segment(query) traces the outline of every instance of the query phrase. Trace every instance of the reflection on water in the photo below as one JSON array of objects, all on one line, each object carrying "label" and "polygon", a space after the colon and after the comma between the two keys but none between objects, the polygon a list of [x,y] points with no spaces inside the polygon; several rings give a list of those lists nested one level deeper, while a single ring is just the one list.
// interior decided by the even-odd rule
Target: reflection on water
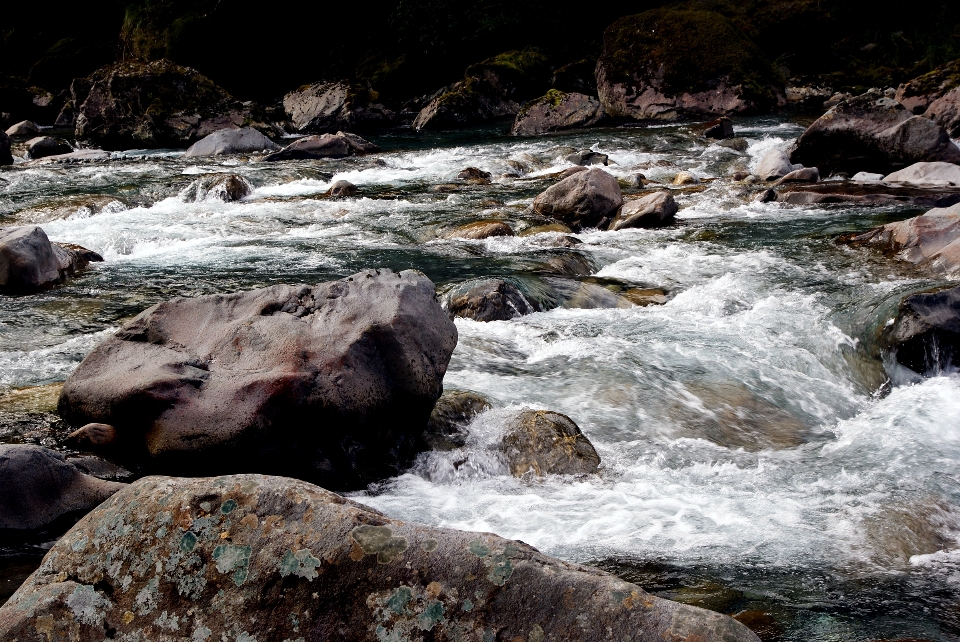
[{"label": "reflection on water", "polygon": [[[746,154],[699,140],[685,127],[598,130],[529,140],[504,137],[499,128],[455,134],[390,134],[377,139],[384,153],[345,160],[263,164],[240,159],[184,159],[177,153],[150,153],[99,164],[4,169],[0,174],[0,223],[40,222],[53,240],[75,242],[102,253],[107,261],[54,291],[0,301],[0,392],[61,382],[90,349],[132,315],[167,297],[233,291],[282,282],[319,282],[371,267],[422,270],[446,293],[473,279],[500,276],[543,295],[596,300],[599,294],[661,288],[666,304],[602,309],[562,307],[506,322],[456,321],[461,337],[446,379],[447,386],[479,391],[503,408],[543,407],[572,416],[604,460],[599,475],[574,479],[517,480],[484,453],[483,439],[473,440],[469,475],[450,474],[449,453],[425,453],[411,472],[357,495],[360,500],[400,518],[515,537],[565,559],[599,564],[668,597],[737,615],[773,640],[859,640],[906,637],[953,639],[960,633],[957,554],[960,442],[960,376],[945,376],[879,393],[886,379],[873,338],[903,294],[938,283],[878,256],[833,244],[834,236],[917,214],[898,208],[805,207],[753,203],[749,188],[722,178],[752,165],[771,147],[786,146],[803,128],[786,120],[760,119],[737,124],[748,145]],[[638,173],[666,182],[683,169],[703,181],[695,188],[676,192],[679,224],[666,229],[578,233],[579,246],[562,242],[563,232],[522,233],[551,223],[531,213],[531,202],[567,165],[562,156],[585,146],[604,152],[614,162],[606,169],[626,182]],[[221,172],[239,173],[256,187],[252,196],[238,204],[196,199],[198,176]],[[450,228],[479,220],[503,220],[519,235],[477,240],[447,238]],[[434,192],[468,165],[493,173],[494,183]],[[356,198],[333,199],[322,196],[335,180],[348,180],[361,188]],[[4,426],[24,412],[0,406]],[[0,558],[15,578],[22,557]],[[494,416],[478,416],[475,429],[482,432]],[[23,432],[8,430],[1,439],[23,440]]]}]

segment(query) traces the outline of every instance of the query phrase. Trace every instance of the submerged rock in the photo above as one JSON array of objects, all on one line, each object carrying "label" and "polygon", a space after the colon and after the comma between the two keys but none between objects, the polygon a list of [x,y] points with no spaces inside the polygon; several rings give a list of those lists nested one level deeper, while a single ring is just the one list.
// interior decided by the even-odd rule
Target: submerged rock
[{"label": "submerged rock", "polygon": [[437,401],[431,414],[424,432],[424,439],[429,449],[436,451],[448,451],[463,447],[466,443],[468,434],[466,428],[476,416],[492,407],[490,401],[479,393],[463,390],[445,390],[443,394]]},{"label": "submerged rock", "polygon": [[515,234],[512,228],[506,222],[494,220],[492,221],[479,221],[459,226],[450,230],[444,234],[444,238],[458,238],[476,240],[481,240],[486,238],[504,236],[514,236]]},{"label": "submerged rock", "polygon": [[174,299],[149,308],[89,353],[64,384],[59,403],[60,414],[74,426],[100,422],[114,427],[120,460],[152,470],[194,475],[235,471],[276,471],[322,482],[334,488],[357,488],[403,471],[417,454],[424,424],[442,390],[442,379],[457,339],[456,328],[436,301],[433,284],[420,273],[367,270],[347,278],[311,287],[279,285],[236,294]]},{"label": "submerged rock", "polygon": [[27,226],[0,228],[0,293],[11,294],[21,294],[33,292],[62,282],[66,277],[87,266],[90,261],[98,262],[103,260],[99,254],[76,245],[51,243],[41,227]]},{"label": "submerged rock", "polygon": [[576,173],[562,180],[541,193],[534,199],[533,208],[537,214],[555,219],[575,229],[583,227],[595,227],[616,213],[623,203],[622,193],[617,181],[611,174],[599,169],[591,169],[586,171]]},{"label": "submerged rock", "polygon": [[361,131],[388,126],[393,122],[395,116],[392,111],[379,104],[372,104],[366,99],[370,93],[351,86],[347,81],[321,82],[304,86],[285,95],[283,99],[283,108],[298,132],[323,133],[345,129]]},{"label": "submerged rock", "polygon": [[450,296],[448,308],[451,317],[462,317],[484,322],[510,319],[539,311],[540,307],[535,301],[531,301],[513,284],[501,279],[487,279],[470,287],[467,291],[454,290]]},{"label": "submerged rock", "polygon": [[730,617],[658,598],[608,573],[547,557],[526,544],[489,534],[427,527],[392,519],[351,500],[298,480],[250,475],[196,479],[150,477],[131,484],[82,520],[50,550],[41,566],[0,610],[0,638],[27,641],[43,637],[101,642],[108,631],[117,639],[161,639],[171,633],[194,640],[401,640],[501,639],[593,641],[605,639],[698,640],[705,642],[757,642],[756,635]]},{"label": "submerged rock", "polygon": [[530,475],[540,477],[552,474],[573,474],[594,473],[598,470],[600,459],[592,445],[579,428],[569,417],[554,411],[522,411],[511,420],[501,442],[501,450],[506,458],[512,475],[519,477]]},{"label": "submerged rock", "polygon": [[54,451],[38,446],[19,444],[0,444],[0,530],[35,530],[49,525],[57,519],[69,513],[91,510],[123,487],[123,484],[102,480],[85,474]]},{"label": "submerged rock", "polygon": [[929,375],[939,374],[949,369],[960,366],[960,286],[933,293],[924,293],[907,296],[901,303],[894,323],[884,328],[881,334],[881,345],[893,353],[898,363],[920,374]]},{"label": "submerged rock", "polygon": [[205,198],[220,200],[226,202],[232,202],[241,200],[253,193],[253,187],[249,181],[243,177],[235,174],[229,174],[215,177],[207,188]]},{"label": "submerged rock", "polygon": [[52,137],[46,136],[30,139],[26,144],[26,159],[38,159],[46,157],[67,154],[73,151],[69,145]]},{"label": "submerged rock", "polygon": [[461,180],[478,181],[488,181],[491,177],[491,173],[475,167],[468,167],[459,172],[456,178]]},{"label": "submerged rock", "polygon": [[914,116],[899,103],[874,90],[857,97],[839,103],[816,121],[800,136],[790,157],[792,162],[818,167],[824,176],[845,171],[849,176],[858,172],[889,173],[920,161],[940,161],[960,163],[960,150],[941,126],[926,118]]},{"label": "submerged rock", "polygon": [[332,158],[341,158],[354,155],[361,155],[378,151],[378,147],[356,135],[345,132],[338,132],[334,134],[326,134],[303,137],[280,150],[263,157],[264,161],[298,160],[305,159]]},{"label": "submerged rock", "polygon": [[679,208],[671,193],[667,191],[661,191],[646,195],[639,199],[628,201],[624,204],[610,225],[608,229],[614,231],[629,228],[654,228],[672,224]]},{"label": "submerged rock", "polygon": [[358,192],[357,186],[345,180],[340,180],[333,183],[326,193],[326,195],[336,197],[346,197],[355,196]]},{"label": "submerged rock", "polygon": [[510,132],[512,135],[523,136],[539,135],[568,129],[589,127],[597,124],[604,116],[603,108],[595,97],[577,93],[566,93],[551,89],[547,94],[526,104],[518,113]]},{"label": "submerged rock", "polygon": [[610,116],[640,119],[676,119],[681,113],[726,115],[762,110],[784,103],[782,83],[774,66],[737,26],[724,16],[710,11],[659,8],[619,19],[604,31],[603,50],[596,68],[597,87],[601,104]]},{"label": "submerged rock", "polygon": [[198,157],[274,151],[280,149],[278,145],[257,130],[249,127],[235,129],[222,129],[210,134],[193,144],[185,153],[185,157]]},{"label": "submerged rock", "polygon": [[856,245],[864,245],[876,247],[897,258],[911,263],[924,265],[936,273],[954,274],[960,271],[960,203],[946,208],[935,208],[920,216],[888,224],[865,233],[843,237],[842,241]]}]

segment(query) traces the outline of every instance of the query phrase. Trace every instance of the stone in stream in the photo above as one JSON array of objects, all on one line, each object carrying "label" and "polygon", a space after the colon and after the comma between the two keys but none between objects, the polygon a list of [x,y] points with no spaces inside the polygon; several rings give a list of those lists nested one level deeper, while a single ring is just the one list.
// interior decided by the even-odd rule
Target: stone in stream
[{"label": "stone in stream", "polygon": [[456,227],[448,231],[444,235],[445,238],[458,238],[476,240],[480,240],[493,237],[508,236],[514,236],[515,234],[512,228],[506,222],[495,220],[490,221],[478,221]]},{"label": "stone in stream", "polygon": [[564,156],[564,160],[578,166],[601,165],[607,166],[609,163],[608,155],[587,149]]},{"label": "stone in stream", "polygon": [[703,642],[758,642],[751,630],[727,616],[652,596],[639,587],[602,571],[553,559],[526,544],[490,534],[429,527],[396,520],[356,502],[298,480],[254,474],[195,479],[150,477],[134,482],[84,518],[52,547],[41,565],[0,610],[0,638],[24,642],[41,639],[101,642],[106,637],[121,640],[159,640],[173,635],[192,640],[453,640],[562,640],[584,642],[603,640],[697,640]]},{"label": "stone in stream", "polygon": [[368,101],[369,92],[352,86],[346,80],[337,82],[320,82],[306,85],[286,94],[283,99],[284,110],[298,132],[321,133],[332,132],[343,129],[361,131],[388,126],[394,121],[395,113],[379,104]]},{"label": "stone in stream", "polygon": [[715,12],[664,7],[621,18],[604,30],[602,51],[595,70],[599,99],[607,113],[617,118],[674,120],[682,113],[697,115],[727,115],[768,109],[785,103],[782,81],[775,66],[745,34],[743,30],[724,16]]},{"label": "stone in stream", "polygon": [[475,167],[468,167],[459,172],[456,177],[457,179],[464,180],[489,180],[491,177],[491,173],[487,172]]},{"label": "stone in stream", "polygon": [[734,138],[734,131],[731,119],[724,116],[709,122],[702,125],[703,131],[702,135],[706,138],[720,140]]},{"label": "stone in stream", "polygon": [[674,222],[674,218],[679,208],[671,193],[667,191],[661,191],[646,195],[639,199],[629,201],[624,204],[608,228],[611,232],[628,228],[654,228],[669,225]]},{"label": "stone in stream", "polygon": [[31,139],[26,144],[26,158],[32,160],[71,153],[73,150],[69,145],[50,136],[44,136]]},{"label": "stone in stream", "polygon": [[314,286],[279,285],[240,293],[174,299],[149,308],[91,351],[66,381],[59,402],[59,413],[74,427],[99,422],[116,428],[117,438],[111,446],[119,463],[156,471],[195,475],[238,471],[279,472],[321,482],[335,489],[354,488],[401,473],[421,449],[420,435],[435,402],[442,392],[442,379],[457,339],[457,328],[437,302],[433,284],[420,273],[411,271],[367,270],[347,278]]},{"label": "stone in stream", "polygon": [[226,202],[232,202],[239,201],[253,193],[253,185],[245,178],[235,174],[224,174],[222,175],[214,175],[202,178],[196,182],[196,201],[215,200]]},{"label": "stone in stream", "polygon": [[960,273],[960,203],[946,208],[935,208],[920,216],[888,224],[861,234],[848,235],[840,238],[841,242],[857,245],[865,245],[875,247],[901,260],[925,266],[935,273],[950,275]]},{"label": "stone in stream", "polygon": [[820,177],[818,168],[814,167],[793,170],[782,177],[777,182],[777,184],[796,183],[816,183],[820,181]]},{"label": "stone in stream", "polygon": [[677,174],[671,184],[679,186],[698,184],[700,180],[690,172],[682,171]]},{"label": "stone in stream", "polygon": [[894,323],[881,331],[881,346],[895,354],[898,363],[920,374],[939,374],[952,367],[960,366],[960,286],[938,292],[914,294],[903,299]]},{"label": "stone in stream", "polygon": [[185,153],[184,157],[198,157],[262,152],[280,150],[279,146],[259,131],[250,127],[222,129],[212,133],[193,144]]},{"label": "stone in stream", "polygon": [[923,116],[930,119],[941,126],[948,132],[950,136],[955,138],[960,137],[960,87],[957,87],[935,100],[924,113]]},{"label": "stone in stream", "polygon": [[622,194],[617,180],[610,174],[600,169],[591,169],[571,175],[545,190],[534,199],[533,208],[537,214],[555,219],[573,228],[596,227],[603,221],[612,217],[623,204]]},{"label": "stone in stream", "polygon": [[378,147],[356,135],[345,132],[338,132],[334,134],[327,134],[307,136],[296,141],[280,150],[263,157],[263,161],[272,161],[329,158],[340,158],[379,151]]},{"label": "stone in stream", "polygon": [[9,136],[4,133],[0,133],[0,166],[13,164],[13,158],[11,152],[11,141]]},{"label": "stone in stream", "polygon": [[539,477],[554,474],[580,474],[597,472],[600,460],[593,446],[569,417],[556,412],[527,410],[520,413],[510,421],[500,444],[500,448],[506,459],[512,475],[516,477],[534,476]]},{"label": "stone in stream", "polygon": [[435,405],[427,424],[423,438],[430,451],[448,451],[463,447],[466,443],[468,434],[467,427],[476,416],[492,407],[490,401],[480,393],[464,390],[445,390]]},{"label": "stone in stream", "polygon": [[451,317],[467,318],[483,322],[502,320],[508,320],[541,310],[538,302],[529,300],[517,286],[502,279],[486,279],[464,290],[460,288],[454,290],[450,295],[448,309]]},{"label": "stone in stream", "polygon": [[816,121],[800,136],[790,157],[792,162],[819,168],[824,175],[844,172],[850,175],[860,172],[889,173],[921,161],[941,161],[960,164],[960,151],[943,127],[926,118],[912,115],[901,104],[872,89],[863,95],[839,103]]},{"label": "stone in stream", "polygon": [[[66,514],[92,509],[123,487],[123,484],[102,480],[83,473],[58,453],[43,447],[23,444],[0,444],[0,530],[26,531],[44,528]],[[1,634],[1,639],[10,639]]]},{"label": "stone in stream", "polygon": [[791,163],[787,154],[781,150],[777,149],[773,149],[766,153],[758,164],[754,173],[757,177],[764,181],[770,181],[778,179],[794,171],[802,168],[802,166]]},{"label": "stone in stream", "polygon": [[345,180],[340,180],[333,183],[326,193],[326,195],[334,197],[346,197],[355,196],[358,192],[357,186]]},{"label": "stone in stream", "polygon": [[511,136],[530,136],[576,128],[583,128],[595,125],[606,115],[597,98],[578,93],[565,93],[552,88],[547,94],[524,105],[520,110],[510,131]]},{"label": "stone in stream", "polygon": [[949,186],[953,187],[960,186],[960,166],[952,163],[938,162],[920,162],[881,178],[884,183],[896,183],[913,186],[924,187],[944,187]]},{"label": "stone in stream", "polygon": [[0,228],[0,293],[9,294],[23,294],[33,292],[62,282],[66,277],[87,266],[90,261],[97,262],[104,260],[99,254],[76,245],[52,243],[39,226],[25,226]]},{"label": "stone in stream", "polygon": [[40,133],[40,128],[34,123],[28,120],[24,120],[13,125],[6,129],[5,133],[9,136],[14,136],[21,137],[32,136]]}]

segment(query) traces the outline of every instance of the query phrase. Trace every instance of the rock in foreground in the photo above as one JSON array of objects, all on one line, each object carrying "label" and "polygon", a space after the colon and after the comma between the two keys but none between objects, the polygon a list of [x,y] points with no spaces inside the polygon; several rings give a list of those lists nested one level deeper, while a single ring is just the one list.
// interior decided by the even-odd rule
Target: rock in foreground
[{"label": "rock in foreground", "polygon": [[599,169],[591,169],[573,174],[547,189],[536,197],[533,204],[534,211],[540,215],[550,217],[560,221],[574,229],[599,226],[605,219],[612,217],[623,204],[621,189],[616,179],[608,173]]},{"label": "rock in foreground", "polygon": [[597,98],[577,93],[565,93],[552,89],[545,95],[525,105],[518,114],[510,132],[512,135],[525,136],[539,135],[567,129],[589,127],[598,123],[604,117],[604,111]]},{"label": "rock in foreground", "polygon": [[50,550],[41,566],[0,610],[0,638],[28,642],[67,639],[85,642],[113,639],[268,640],[517,640],[593,642],[600,640],[696,640],[704,642],[757,642],[756,636],[740,623],[724,615],[658,598],[605,572],[552,559],[525,544],[488,534],[425,527],[392,519],[362,505],[298,480],[238,474],[214,479],[145,478],[123,490],[82,520]]},{"label": "rock in foreground", "polygon": [[236,294],[174,299],[149,308],[92,351],[67,379],[59,401],[59,413],[74,426],[100,422],[116,428],[116,448],[125,459],[152,470],[194,475],[235,471],[282,472],[317,481],[334,488],[355,488],[402,472],[423,447],[419,440],[432,407],[442,391],[442,379],[458,337],[456,329],[436,300],[433,284],[420,273],[367,270],[348,278],[311,287],[279,285]]},{"label": "rock in foreground", "polygon": [[19,227],[0,228],[0,293],[9,294],[20,294],[32,292],[60,283],[68,276],[85,267],[92,261],[97,262],[104,260],[99,254],[76,245],[51,243],[42,228],[35,226],[21,226]]},{"label": "rock in foreground", "polygon": [[222,129],[210,134],[192,145],[185,153],[185,157],[197,157],[261,152],[279,150],[279,146],[260,132],[250,127],[235,129]]},{"label": "rock in foreground", "polygon": [[0,444],[0,530],[32,530],[45,527],[68,513],[91,510],[125,485],[114,482],[106,481],[84,474],[58,453],[39,446],[20,444]]},{"label": "rock in foreground", "polygon": [[918,162],[941,161],[960,164],[960,149],[950,139],[943,127],[926,118],[912,115],[899,103],[873,90],[858,97],[839,103],[816,121],[801,135],[791,156],[791,161],[810,167],[818,167],[823,176],[843,171],[849,175],[864,172],[887,174]]},{"label": "rock in foreground", "polygon": [[940,374],[946,369],[960,365],[960,286],[935,293],[922,293],[906,297],[901,303],[894,324],[885,328],[881,338],[884,347],[894,352],[897,362],[920,374]]}]

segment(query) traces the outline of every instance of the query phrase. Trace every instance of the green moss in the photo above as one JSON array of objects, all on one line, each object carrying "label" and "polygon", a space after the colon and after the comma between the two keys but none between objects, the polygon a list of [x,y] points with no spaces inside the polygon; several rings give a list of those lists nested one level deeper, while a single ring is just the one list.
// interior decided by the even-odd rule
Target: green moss
[{"label": "green moss", "polygon": [[905,87],[905,96],[915,96],[931,94],[941,94],[960,86],[960,60],[954,60],[930,72],[911,80]]},{"label": "green moss", "polygon": [[772,86],[782,85],[783,80],[773,65],[753,42],[730,20],[717,12],[698,10],[681,10],[661,8],[622,18],[607,28],[604,34],[604,51],[601,59],[611,82],[629,82],[662,74],[662,90],[675,94],[708,90],[711,81],[727,76],[733,84],[743,84],[748,92],[747,97],[767,102],[773,98]]},{"label": "green moss", "polygon": [[518,116],[522,117],[528,113],[531,108],[542,105],[548,105],[553,108],[557,108],[567,95],[566,93],[555,89],[549,89],[545,95],[540,97],[525,104],[520,110]]}]

